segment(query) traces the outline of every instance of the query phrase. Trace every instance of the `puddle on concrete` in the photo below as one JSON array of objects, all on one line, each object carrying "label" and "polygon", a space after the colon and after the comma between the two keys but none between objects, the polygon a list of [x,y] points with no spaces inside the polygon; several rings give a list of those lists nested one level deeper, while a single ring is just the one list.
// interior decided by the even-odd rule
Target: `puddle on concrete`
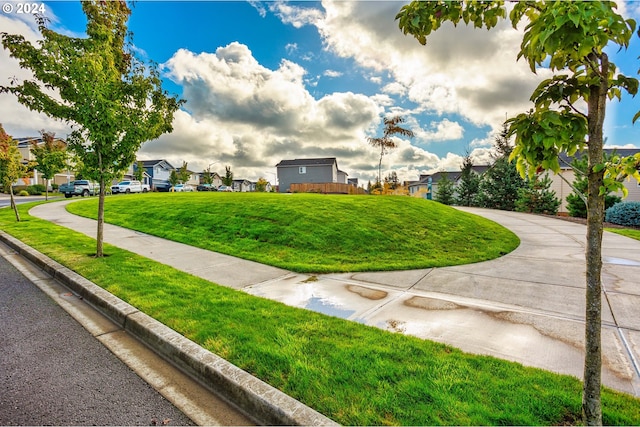
[{"label": "puddle on concrete", "polygon": [[455,309],[466,308],[454,303],[449,301],[437,299],[429,298],[425,297],[413,296],[405,301],[404,305],[411,307],[423,309],[428,310],[457,310]]},{"label": "puddle on concrete", "polygon": [[307,304],[304,308],[327,315],[341,318],[346,319],[355,313],[355,310],[347,310],[339,307],[335,305],[328,301],[328,300],[313,296],[308,300]]},{"label": "puddle on concrete", "polygon": [[640,262],[637,261],[620,258],[612,257],[603,257],[603,262],[606,263],[619,265],[634,266],[640,266]]},{"label": "puddle on concrete", "polygon": [[384,291],[371,289],[370,288],[354,285],[347,285],[347,289],[352,292],[364,298],[372,300],[379,300],[387,297],[388,293]]}]

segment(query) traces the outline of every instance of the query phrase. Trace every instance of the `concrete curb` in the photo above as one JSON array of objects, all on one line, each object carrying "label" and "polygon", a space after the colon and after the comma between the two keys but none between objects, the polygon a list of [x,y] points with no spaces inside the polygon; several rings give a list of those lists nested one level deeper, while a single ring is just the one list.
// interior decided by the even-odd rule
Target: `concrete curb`
[{"label": "concrete curb", "polygon": [[196,379],[212,391],[224,397],[244,411],[259,424],[270,425],[339,425],[332,420],[246,372],[202,347],[106,291],[90,281],[51,259],[15,238],[0,230],[0,240],[78,295],[112,321],[152,349],[166,360]]}]

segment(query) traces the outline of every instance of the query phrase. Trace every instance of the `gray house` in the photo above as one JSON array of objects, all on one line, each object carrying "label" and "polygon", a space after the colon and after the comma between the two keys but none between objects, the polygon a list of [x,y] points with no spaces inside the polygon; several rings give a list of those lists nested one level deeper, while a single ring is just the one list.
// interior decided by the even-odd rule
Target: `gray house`
[{"label": "gray house", "polygon": [[[143,160],[142,163],[143,167],[150,178],[150,183],[152,190],[161,191],[168,191],[171,186],[169,182],[169,178],[172,170],[175,168],[165,160]],[[134,163],[133,168],[137,170],[137,163]]]},{"label": "gray house", "polygon": [[346,183],[346,174],[342,175],[338,168],[336,158],[318,158],[314,159],[305,159],[283,160],[276,165],[279,185],[279,192],[284,193],[289,192],[291,184],[320,183],[340,183],[339,178],[344,177]]}]

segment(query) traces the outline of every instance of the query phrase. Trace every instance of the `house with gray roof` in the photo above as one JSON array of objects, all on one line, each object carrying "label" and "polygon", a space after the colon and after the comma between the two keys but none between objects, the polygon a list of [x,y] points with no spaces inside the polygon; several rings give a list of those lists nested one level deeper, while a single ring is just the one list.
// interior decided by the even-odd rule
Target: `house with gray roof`
[{"label": "house with gray roof", "polygon": [[341,183],[346,184],[347,174],[338,169],[337,160],[334,156],[330,158],[320,158],[304,159],[282,160],[276,165],[279,188],[279,192],[285,193],[290,191],[291,184],[331,183]]},{"label": "house with gray roof", "polygon": [[[169,191],[171,186],[169,179],[172,170],[176,170],[173,166],[165,160],[143,160],[142,165],[150,180],[149,184],[154,191]],[[133,163],[134,170],[137,169],[137,163]]]}]

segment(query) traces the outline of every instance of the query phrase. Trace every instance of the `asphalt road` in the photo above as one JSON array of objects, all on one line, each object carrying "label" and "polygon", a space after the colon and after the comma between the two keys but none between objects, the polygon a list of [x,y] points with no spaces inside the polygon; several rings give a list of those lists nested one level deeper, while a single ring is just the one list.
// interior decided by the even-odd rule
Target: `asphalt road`
[{"label": "asphalt road", "polygon": [[[39,196],[20,196],[14,195],[15,204],[19,204],[36,201],[45,201],[45,195]],[[10,206],[10,198],[9,194],[0,193],[0,208]],[[56,198],[60,198],[59,194],[54,195],[50,194],[48,199]]]},{"label": "asphalt road", "polygon": [[193,425],[193,422],[119,360],[114,355],[4,258],[0,257],[0,357],[0,425]]}]

